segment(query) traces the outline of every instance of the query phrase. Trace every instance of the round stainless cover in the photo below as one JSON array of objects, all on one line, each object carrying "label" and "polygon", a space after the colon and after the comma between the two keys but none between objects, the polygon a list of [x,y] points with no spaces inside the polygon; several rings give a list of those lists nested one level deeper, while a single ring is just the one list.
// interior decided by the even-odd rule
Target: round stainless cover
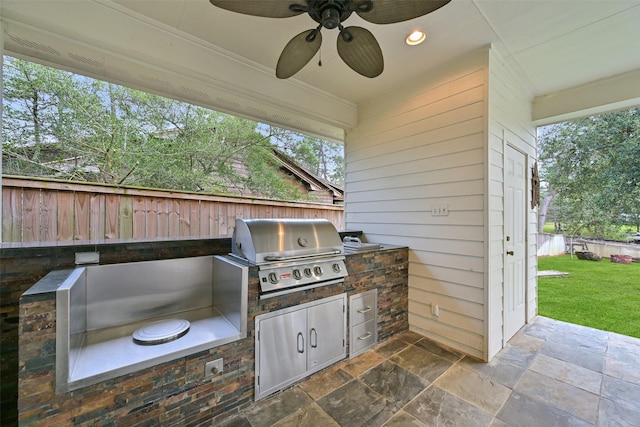
[{"label": "round stainless cover", "polygon": [[132,336],[135,343],[143,345],[151,345],[160,344],[172,341],[184,336],[189,330],[190,326],[190,322],[182,319],[169,319],[150,323],[134,331]]}]

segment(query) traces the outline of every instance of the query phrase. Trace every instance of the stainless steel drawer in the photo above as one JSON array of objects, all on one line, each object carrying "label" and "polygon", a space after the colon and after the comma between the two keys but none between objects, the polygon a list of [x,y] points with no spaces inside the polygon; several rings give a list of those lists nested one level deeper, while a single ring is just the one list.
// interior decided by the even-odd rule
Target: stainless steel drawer
[{"label": "stainless steel drawer", "polygon": [[355,325],[374,319],[375,319],[377,310],[376,303],[376,293],[375,292],[368,292],[358,295],[352,297],[350,304],[350,324]]},{"label": "stainless steel drawer", "polygon": [[351,330],[351,339],[350,358],[360,353],[377,342],[377,335],[376,330],[377,326],[376,321],[377,320],[373,319],[363,323],[353,326]]}]

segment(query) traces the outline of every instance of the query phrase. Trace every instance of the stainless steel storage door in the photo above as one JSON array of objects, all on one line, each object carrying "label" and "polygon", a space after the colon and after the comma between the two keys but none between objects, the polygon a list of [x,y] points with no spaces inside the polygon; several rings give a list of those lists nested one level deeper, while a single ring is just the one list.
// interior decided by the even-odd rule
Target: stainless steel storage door
[{"label": "stainless steel storage door", "polygon": [[328,366],[346,357],[346,293],[306,303],[256,316],[256,364],[255,399],[257,400]]},{"label": "stainless steel storage door", "polygon": [[259,329],[260,339],[259,354],[256,354],[256,360],[259,364],[259,389],[264,392],[269,393],[271,389],[303,374],[307,369],[307,357],[306,352],[307,338],[306,333],[307,313],[304,308],[281,315],[261,320]]},{"label": "stainless steel storage door", "polygon": [[308,308],[308,341],[307,346],[308,350],[307,361],[307,366],[310,370],[325,362],[340,356],[344,350],[344,328],[341,321],[344,315],[343,312],[344,304],[342,300],[335,300]]}]

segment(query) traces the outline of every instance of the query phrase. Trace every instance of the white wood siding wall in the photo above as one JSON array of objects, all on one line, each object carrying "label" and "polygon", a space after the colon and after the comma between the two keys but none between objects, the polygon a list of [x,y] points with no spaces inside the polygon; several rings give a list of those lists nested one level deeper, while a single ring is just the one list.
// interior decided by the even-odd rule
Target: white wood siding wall
[{"label": "white wood siding wall", "polygon": [[525,212],[528,212],[526,236],[528,249],[526,277],[527,309],[527,319],[532,319],[537,313],[537,241],[536,237],[537,209],[530,209],[531,192],[530,182],[531,168],[536,160],[536,133],[531,116],[532,101],[497,52],[490,50],[489,73],[489,195],[488,199],[489,211],[489,270],[487,312],[488,360],[492,357],[504,346],[503,337],[503,269],[505,252],[504,241],[504,228],[503,175],[505,146],[509,144],[526,155],[529,167],[527,173],[527,204]]},{"label": "white wood siding wall", "polygon": [[[482,50],[397,91],[359,108],[358,127],[346,135],[346,198],[345,221],[347,228],[363,230],[368,241],[404,245],[410,248],[409,271],[409,320],[411,330],[476,357],[487,359],[486,323],[487,243],[486,197],[487,189],[487,116],[488,50]],[[446,204],[450,213],[446,216],[432,216],[432,208]],[[440,316],[432,315],[432,305],[439,305]]]},{"label": "white wood siding wall", "polygon": [[[525,154],[530,167],[536,160],[535,129],[531,120],[531,99],[503,60],[491,49],[484,49],[399,90],[359,107],[359,125],[346,135],[346,198],[345,221],[347,228],[363,230],[368,241],[409,246],[409,320],[411,330],[483,360],[489,360],[504,346],[503,323],[504,208],[503,187],[504,153],[507,142]],[[529,207],[530,187],[527,180],[528,243],[527,270],[527,318],[531,319],[537,312],[536,265],[536,210]],[[431,209],[448,206],[449,215],[434,216]],[[432,315],[435,304],[439,307],[440,316]]]}]

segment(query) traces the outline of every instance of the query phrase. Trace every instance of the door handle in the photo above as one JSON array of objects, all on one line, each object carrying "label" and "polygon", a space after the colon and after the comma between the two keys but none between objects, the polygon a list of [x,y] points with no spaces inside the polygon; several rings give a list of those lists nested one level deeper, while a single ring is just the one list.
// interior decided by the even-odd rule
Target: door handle
[{"label": "door handle", "polygon": [[[313,348],[317,348],[317,332],[315,328],[312,328],[310,332],[310,339],[311,347]],[[315,336],[315,340],[314,338]]]},{"label": "door handle", "polygon": [[298,353],[304,353],[304,337],[302,333],[300,331],[297,336],[297,349]]},{"label": "door handle", "polygon": [[509,255],[514,256],[514,251],[507,251],[506,254]]},{"label": "door handle", "polygon": [[357,338],[359,340],[365,340],[372,336],[371,332],[367,332],[366,334]]},{"label": "door handle", "polygon": [[366,308],[362,309],[358,309],[357,311],[359,314],[363,314],[370,311],[372,307],[368,306]]}]

